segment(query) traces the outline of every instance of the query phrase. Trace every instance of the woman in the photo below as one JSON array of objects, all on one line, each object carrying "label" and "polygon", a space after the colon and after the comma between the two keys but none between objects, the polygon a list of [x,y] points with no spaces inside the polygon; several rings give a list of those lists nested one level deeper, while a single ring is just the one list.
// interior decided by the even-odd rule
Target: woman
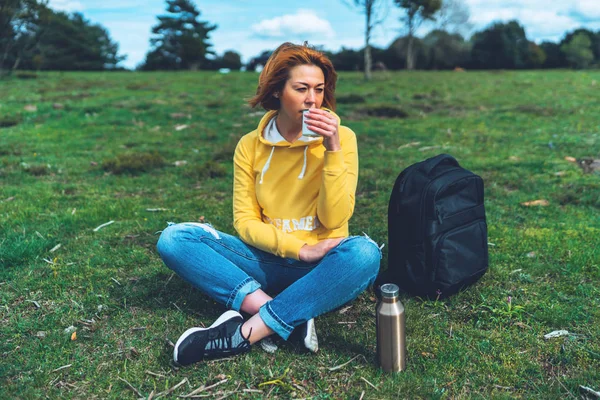
[{"label": "woman", "polygon": [[[257,93],[248,103],[254,107],[260,104],[267,111],[256,129],[242,137],[235,150],[233,203],[234,225],[239,238],[216,231],[210,225],[194,223],[172,224],[161,233],[157,248],[166,265],[192,284],[229,309],[208,328],[191,328],[182,334],[174,348],[174,361],[183,366],[202,360],[227,357],[249,351],[252,344],[275,333],[286,340],[297,326],[305,330],[305,346],[315,352],[318,347],[312,319],[355,298],[373,282],[378,272],[381,252],[377,244],[365,236],[348,237],[348,221],[353,213],[358,172],[358,159],[355,133],[340,124],[340,119],[335,113],[335,87],[337,75],[331,62],[321,53],[306,46],[284,43],[272,54],[260,75]],[[307,108],[306,125],[317,137],[302,136],[302,117]],[[252,316],[245,321],[238,311],[242,311]]]}]

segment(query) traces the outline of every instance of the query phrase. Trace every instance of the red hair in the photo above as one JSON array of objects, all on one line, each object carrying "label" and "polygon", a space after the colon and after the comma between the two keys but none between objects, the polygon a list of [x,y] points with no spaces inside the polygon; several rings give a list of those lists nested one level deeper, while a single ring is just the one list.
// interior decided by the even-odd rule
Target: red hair
[{"label": "red hair", "polygon": [[325,82],[323,106],[335,111],[336,104],[335,97],[335,89],[337,78],[337,74],[331,61],[321,52],[309,47],[306,41],[303,45],[296,45],[287,41],[281,45],[272,53],[264,67],[259,77],[259,82],[256,93],[248,102],[253,108],[259,104],[266,110],[278,110],[280,107],[280,100],[273,95],[282,91],[285,84],[289,77],[290,70],[295,67],[301,65],[313,65],[318,67],[323,71]]}]

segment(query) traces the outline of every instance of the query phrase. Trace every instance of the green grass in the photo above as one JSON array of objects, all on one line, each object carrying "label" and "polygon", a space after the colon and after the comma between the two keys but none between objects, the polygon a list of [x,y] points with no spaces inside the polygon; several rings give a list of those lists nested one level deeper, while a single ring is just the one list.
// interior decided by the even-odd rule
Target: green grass
[{"label": "green grass", "polygon": [[[232,398],[357,398],[374,399],[405,398],[565,398],[579,396],[579,385],[600,389],[600,174],[587,174],[564,157],[600,157],[600,72],[528,72],[400,72],[376,74],[373,83],[365,83],[359,73],[342,73],[338,81],[341,119],[357,133],[361,165],[355,214],[350,225],[351,234],[367,233],[380,244],[387,241],[387,203],[395,177],[406,166],[444,151],[454,155],[462,165],[484,177],[490,246],[490,270],[474,287],[449,299],[433,301],[402,297],[407,313],[407,371],[396,375],[383,374],[375,363],[374,294],[364,292],[344,314],[336,312],[317,318],[320,353],[307,354],[294,344],[284,342],[273,356],[258,348],[232,361],[211,362],[180,370],[172,366],[170,342],[190,326],[211,323],[224,309],[181,280],[162,264],[155,250],[156,234],[170,222],[206,220],[222,231],[232,233],[232,153],[238,138],[255,127],[261,114],[245,106],[244,99],[254,94],[257,77],[255,73],[39,73],[37,80],[0,80],[0,398],[138,398],[121,377],[146,396],[166,390],[187,378],[188,382],[173,391],[171,398],[228,379],[205,393]],[[575,335],[545,341],[542,335],[563,328]],[[548,199],[548,207],[523,207],[520,202]],[[282,385],[260,385],[283,375]],[[359,356],[339,371],[328,369]],[[109,221],[116,221],[95,233],[92,229]],[[75,326],[76,341],[64,329]],[[26,105],[37,105],[37,111],[24,110]],[[382,268],[388,267],[385,247]],[[392,114],[398,118],[374,117]]]}]

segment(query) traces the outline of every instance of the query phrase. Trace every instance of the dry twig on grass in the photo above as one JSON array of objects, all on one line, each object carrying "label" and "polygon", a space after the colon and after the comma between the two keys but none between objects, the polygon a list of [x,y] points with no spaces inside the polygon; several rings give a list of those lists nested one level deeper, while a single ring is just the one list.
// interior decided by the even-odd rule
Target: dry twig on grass
[{"label": "dry twig on grass", "polygon": [[184,378],[181,382],[169,389],[163,392],[161,392],[155,395],[155,399],[156,398],[167,395],[171,393],[187,382],[188,382],[188,378]]},{"label": "dry twig on grass", "polygon": [[52,371],[52,372],[56,372],[64,369],[69,368],[73,365],[71,364],[67,364],[69,365],[65,365],[58,368]]},{"label": "dry twig on grass", "polygon": [[512,390],[513,388],[511,387],[498,385],[496,384],[492,385],[496,388],[506,390]]},{"label": "dry twig on grass", "polygon": [[108,222],[100,225],[92,230],[94,231],[95,232],[96,232],[105,227],[114,223],[116,221],[112,220]]},{"label": "dry twig on grass", "polygon": [[365,378],[363,377],[360,378],[364,381],[365,381],[365,382],[376,390],[377,390],[379,389]]},{"label": "dry twig on grass", "polygon": [[192,397],[197,394],[207,390],[209,390],[224,383],[228,381],[228,379],[224,379],[212,385],[208,386],[205,387],[204,385],[196,389],[190,393],[186,395],[181,395],[178,397],[183,398],[188,398]]},{"label": "dry twig on grass", "polygon": [[130,389],[140,397],[145,397],[130,383],[126,380],[120,377],[118,377],[118,379],[126,383],[129,388]]},{"label": "dry twig on grass", "polygon": [[38,302],[34,300],[27,300],[25,301],[30,302],[34,304],[38,309],[41,308]]},{"label": "dry twig on grass", "polygon": [[562,387],[566,390],[570,397],[572,397],[575,399],[577,399],[577,397],[571,393],[571,391],[559,380],[557,375],[552,371],[552,374],[556,380],[561,386]]},{"label": "dry twig on grass", "polygon": [[339,314],[343,314],[347,312],[351,307],[352,309],[352,306],[348,306],[346,307],[345,307],[338,312]]},{"label": "dry twig on grass", "polygon": [[152,372],[153,371],[146,370],[145,373],[153,376],[162,378],[166,378],[166,376],[164,375]]},{"label": "dry twig on grass", "polygon": [[361,355],[357,355],[348,361],[342,364],[329,368],[327,369],[330,371],[334,371],[340,369],[344,367],[354,360],[360,356]]},{"label": "dry twig on grass", "polygon": [[263,393],[263,391],[262,390],[254,389],[243,389],[243,392],[248,393]]},{"label": "dry twig on grass", "polygon": [[145,327],[135,327],[130,329],[133,331],[142,331],[148,329]]}]

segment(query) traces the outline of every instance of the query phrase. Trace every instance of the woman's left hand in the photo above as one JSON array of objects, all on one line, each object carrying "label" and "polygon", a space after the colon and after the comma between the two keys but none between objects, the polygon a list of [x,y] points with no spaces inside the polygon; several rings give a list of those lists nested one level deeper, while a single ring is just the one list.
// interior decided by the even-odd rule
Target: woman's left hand
[{"label": "woman's left hand", "polygon": [[307,114],[306,123],[309,129],[323,137],[323,143],[327,151],[337,151],[341,150],[341,146],[338,131],[338,120],[327,111],[315,108],[311,108]]}]

